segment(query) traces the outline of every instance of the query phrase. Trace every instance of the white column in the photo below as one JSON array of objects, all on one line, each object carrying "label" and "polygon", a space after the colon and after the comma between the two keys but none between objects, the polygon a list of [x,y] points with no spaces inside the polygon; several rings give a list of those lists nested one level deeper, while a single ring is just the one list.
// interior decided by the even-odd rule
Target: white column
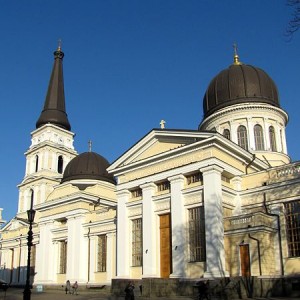
[{"label": "white column", "polygon": [[55,152],[52,151],[52,157],[51,168],[50,166],[51,170],[52,171],[56,171],[57,156]]},{"label": "white column", "polygon": [[90,258],[90,266],[89,283],[95,283],[95,274],[97,271],[96,267],[97,265],[97,243],[98,237],[96,236],[91,236],[90,239],[90,254],[89,252]]},{"label": "white column", "polygon": [[[233,215],[239,215],[241,212],[241,199],[239,194],[237,194],[234,198],[235,203],[235,207],[233,211]],[[241,191],[241,185],[242,181],[241,177],[237,176],[236,175],[231,181],[233,185],[235,191]]]},{"label": "white column", "polygon": [[78,215],[68,219],[68,233],[67,256],[67,277],[71,282],[78,281],[78,283],[87,283],[87,274],[88,270],[87,261],[87,247],[88,249],[87,241],[84,237],[84,230],[82,225],[85,219],[85,215]]},{"label": "white column", "polygon": [[52,227],[52,223],[41,223],[40,226],[40,234],[39,245],[36,249],[36,261],[35,272],[36,270],[35,281],[37,283],[52,283],[57,272],[55,262],[54,264],[54,259],[52,237],[51,229]]},{"label": "white column", "polygon": [[205,220],[206,251],[206,269],[204,277],[223,277],[227,275],[225,268],[224,234],[223,219],[222,196],[221,175],[222,169],[216,165],[211,165],[199,170],[203,173],[203,184]]},{"label": "white column", "polygon": [[156,250],[157,246],[156,229],[157,229],[155,220],[156,222],[154,211],[154,204],[152,198],[155,192],[156,185],[153,183],[147,183],[141,186],[142,190],[143,200],[142,204],[143,206],[142,213],[143,211],[143,216],[142,220],[143,224],[142,229],[143,227],[143,277],[158,277],[157,262],[157,254]]},{"label": "white column", "polygon": [[287,149],[286,136],[285,129],[283,126],[281,133],[282,131],[282,141],[283,153],[287,154]]},{"label": "white column", "polygon": [[254,127],[253,125],[252,118],[247,118],[247,127],[246,125],[247,129],[248,143],[248,148],[251,152],[251,150],[255,150],[256,149],[254,135],[254,130],[253,132]]},{"label": "white column", "polygon": [[186,241],[184,225],[185,227],[185,209],[184,209],[182,192],[184,181],[184,175],[178,175],[167,179],[171,182],[171,216],[172,238],[172,259],[173,271],[170,277],[173,278],[177,278],[184,277],[185,263],[185,257],[184,253]]},{"label": "white column", "polygon": [[263,121],[263,127],[264,133],[263,131],[264,142],[264,146],[265,144],[264,150],[269,151],[271,150],[270,137],[269,133],[269,129],[270,125],[269,120],[268,118],[264,118]]},{"label": "white column", "polygon": [[[274,237],[275,261],[274,259],[275,269],[275,270],[277,274],[282,274],[281,262],[280,259],[281,259],[280,254],[280,242],[283,242],[279,240],[279,234],[277,231],[277,233]],[[281,203],[277,203],[279,204],[274,204],[270,206],[271,210],[270,213],[272,213],[278,215],[280,218],[283,214],[283,204]],[[274,216],[273,227],[277,229],[277,230],[281,229],[281,236],[285,230],[285,226],[280,226],[280,228],[278,228],[277,217],[275,218]]]},{"label": "white column", "polygon": [[23,210],[24,212],[24,194],[23,190],[19,189],[19,194],[18,209],[18,213],[22,212]]},{"label": "white column", "polygon": [[42,185],[41,183],[40,190],[40,198],[38,203],[44,203],[46,198],[46,188],[47,186],[44,182]]},{"label": "white column", "polygon": [[38,171],[43,170],[44,170],[44,154],[42,151],[39,155],[39,160]]},{"label": "white column", "polygon": [[234,123],[235,122],[230,121],[230,131],[231,139],[234,143],[238,144],[238,140],[237,133],[238,124]]},{"label": "white column", "polygon": [[43,166],[44,170],[49,170],[49,152],[50,151],[46,150],[44,152],[44,157]]},{"label": "white column", "polygon": [[26,160],[25,175],[26,177],[30,172],[30,163],[29,158],[27,155]]},{"label": "white column", "polygon": [[126,190],[117,192],[118,206],[117,219],[117,277],[122,278],[129,278],[129,272],[130,260],[129,255],[130,251],[131,243],[128,243],[129,239],[128,220],[128,216],[126,204],[130,196],[130,192]]},{"label": "white column", "polygon": [[277,152],[283,152],[283,147],[281,135],[281,128],[279,122],[276,122],[276,126],[274,126],[275,131],[275,135],[276,143]]},{"label": "white column", "polygon": [[115,264],[116,252],[115,245],[116,233],[115,232],[107,234],[107,261],[106,266],[107,264],[107,271],[106,269],[107,276],[106,281],[107,279],[107,284],[111,284],[111,280],[115,275]]},{"label": "white column", "polygon": [[26,282],[26,273],[27,259],[28,251],[27,240],[23,236],[21,243],[21,267],[20,278],[20,282],[21,282],[25,284]]}]

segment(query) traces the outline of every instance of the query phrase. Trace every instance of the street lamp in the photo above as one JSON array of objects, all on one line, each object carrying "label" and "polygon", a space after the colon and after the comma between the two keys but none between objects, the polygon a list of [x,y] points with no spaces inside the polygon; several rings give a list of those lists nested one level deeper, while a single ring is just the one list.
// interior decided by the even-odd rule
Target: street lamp
[{"label": "street lamp", "polygon": [[31,250],[32,242],[33,238],[32,225],[34,221],[35,213],[36,212],[33,208],[33,197],[34,193],[32,189],[31,192],[31,203],[30,208],[31,209],[27,210],[27,214],[29,223],[29,228],[27,240],[29,241],[27,242],[28,248],[27,266],[26,281],[26,282],[23,294],[23,300],[29,300],[31,299],[31,295],[30,276],[30,270]]}]

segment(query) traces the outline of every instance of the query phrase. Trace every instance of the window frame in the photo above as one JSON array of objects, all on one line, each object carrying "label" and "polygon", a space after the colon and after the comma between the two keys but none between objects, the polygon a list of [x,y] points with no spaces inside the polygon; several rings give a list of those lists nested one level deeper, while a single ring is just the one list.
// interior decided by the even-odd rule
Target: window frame
[{"label": "window frame", "polygon": [[188,209],[188,228],[189,250],[189,258],[190,262],[206,262],[206,250],[205,227],[204,206],[193,207]]},{"label": "window frame", "polygon": [[63,166],[64,164],[63,155],[59,155],[57,161],[57,172],[61,174],[63,173]]},{"label": "window frame", "polygon": [[270,150],[275,152],[277,151],[277,147],[276,140],[275,130],[274,126],[269,126],[269,134],[270,146]]},{"label": "window frame", "polygon": [[59,241],[60,248],[59,265],[59,274],[66,274],[67,270],[67,248],[68,244],[66,240],[62,240],[64,241]]},{"label": "window frame", "polygon": [[143,253],[142,248],[143,247],[142,242],[143,244],[142,218],[135,218],[137,219],[132,219],[131,225],[132,225],[131,231],[132,237],[132,256],[131,263],[133,267],[137,267],[142,266],[143,257]]},{"label": "window frame", "polygon": [[100,234],[102,235],[98,235],[97,252],[97,272],[107,272],[107,235],[105,234]]},{"label": "window frame", "polygon": [[255,146],[255,150],[259,151],[263,151],[265,150],[264,135],[263,129],[261,125],[260,124],[256,124],[253,129],[254,135]]},{"label": "window frame", "polygon": [[246,126],[242,125],[239,125],[237,129],[237,133],[238,145],[243,148],[243,149],[248,150],[248,137],[247,130]]},{"label": "window frame", "polygon": [[300,257],[300,200],[295,200],[297,201],[292,201],[284,203],[285,212],[286,230],[288,253],[289,257]]},{"label": "window frame", "polygon": [[223,134],[222,135],[229,140],[231,139],[231,137],[230,130],[226,128],[223,130]]}]

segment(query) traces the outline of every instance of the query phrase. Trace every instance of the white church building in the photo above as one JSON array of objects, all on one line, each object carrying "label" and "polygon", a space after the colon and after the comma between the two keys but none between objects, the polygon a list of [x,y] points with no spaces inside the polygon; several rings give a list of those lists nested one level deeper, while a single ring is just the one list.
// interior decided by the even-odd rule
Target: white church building
[{"label": "white church building", "polygon": [[300,275],[300,162],[292,162],[288,154],[285,130],[289,117],[281,107],[276,85],[268,74],[260,68],[241,63],[236,52],[231,66],[217,74],[209,84],[203,99],[204,116],[196,130],[166,129],[163,121],[160,128],[154,128],[111,164],[102,156],[91,151],[78,155],[73,145],[74,135],[66,114],[62,66],[64,53],[59,47],[54,53],[54,63],[44,107],[31,134],[31,144],[26,153],[26,169],[24,179],[19,185],[19,204],[16,216],[1,228],[0,278],[14,285],[24,285],[26,279],[28,222],[26,213],[32,202],[36,214],[33,227],[33,242],[31,260],[31,280],[33,285],[60,286],[68,279],[86,287],[110,285],[113,292],[119,293],[124,282],[131,280],[142,285],[144,297],[190,294],[194,283],[202,278],[227,282],[225,278],[254,278],[264,281],[262,294],[283,292],[276,283],[283,282],[285,293],[294,293],[298,286]]}]

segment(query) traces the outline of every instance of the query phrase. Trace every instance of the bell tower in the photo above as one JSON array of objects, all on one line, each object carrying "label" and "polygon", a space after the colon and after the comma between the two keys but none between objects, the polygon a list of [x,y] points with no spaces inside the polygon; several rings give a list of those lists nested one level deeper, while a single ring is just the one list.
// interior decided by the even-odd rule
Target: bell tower
[{"label": "bell tower", "polygon": [[36,129],[31,132],[31,144],[29,148],[25,153],[26,159],[26,166],[24,179],[18,186],[19,192],[18,214],[25,212],[30,205],[31,189],[34,194],[34,206],[46,201],[47,197],[52,191],[54,186],[60,183],[64,170],[69,161],[77,155],[73,145],[75,133],[71,132],[71,127],[67,115],[65,105],[63,73],[63,60],[64,54],[61,49],[60,44],[54,54],[54,63],[50,79],[47,93],[43,109],[36,123]]}]

